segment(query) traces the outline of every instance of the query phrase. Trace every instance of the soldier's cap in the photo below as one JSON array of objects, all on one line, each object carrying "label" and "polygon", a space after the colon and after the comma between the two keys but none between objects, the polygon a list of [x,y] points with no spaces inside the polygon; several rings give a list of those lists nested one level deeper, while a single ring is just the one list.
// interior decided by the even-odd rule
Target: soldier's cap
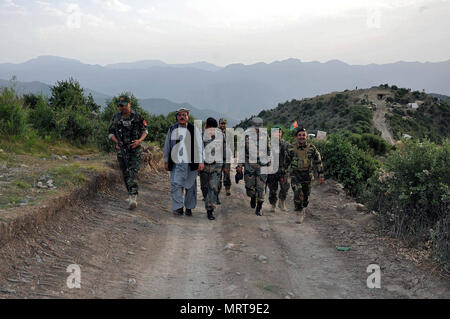
[{"label": "soldier's cap", "polygon": [[118,103],[118,105],[126,105],[131,102],[131,98],[129,96],[125,95],[121,95],[119,98]]},{"label": "soldier's cap", "polygon": [[263,123],[263,119],[259,117],[254,117],[251,121],[252,126],[257,127],[262,127]]},{"label": "soldier's cap", "polygon": [[183,107],[179,108],[177,111],[176,109],[176,113],[177,115],[182,112],[187,112],[189,115],[190,110],[186,108]]},{"label": "soldier's cap", "polygon": [[299,127],[296,131],[296,135],[298,135],[299,132],[306,132],[306,129],[302,127],[300,129]]},{"label": "soldier's cap", "polygon": [[227,120],[224,118],[220,118],[219,120],[219,124],[227,124]]}]

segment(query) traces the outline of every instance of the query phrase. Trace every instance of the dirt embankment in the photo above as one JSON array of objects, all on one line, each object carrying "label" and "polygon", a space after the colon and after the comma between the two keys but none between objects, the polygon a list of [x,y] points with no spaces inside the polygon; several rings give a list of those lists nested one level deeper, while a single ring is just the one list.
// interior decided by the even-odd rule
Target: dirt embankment
[{"label": "dirt embankment", "polygon": [[[309,212],[305,224],[295,225],[291,190],[288,199],[289,212],[270,213],[267,202],[263,208],[264,217],[257,217],[249,206],[243,185],[233,185],[231,197],[222,196],[222,204],[217,208],[215,221],[208,221],[199,190],[198,204],[192,217],[173,215],[170,208],[170,188],[167,172],[153,171],[141,179],[138,209],[134,211],[127,210],[125,189],[121,183],[111,184],[91,197],[78,200],[76,205],[66,208],[32,234],[21,233],[0,248],[0,297],[9,298],[277,298],[450,298],[449,279],[431,271],[428,262],[416,263],[405,254],[400,254],[397,242],[377,236],[372,216],[359,212],[351,198],[347,198],[337,183],[329,181],[323,186],[314,185]],[[381,267],[381,289],[367,288],[367,266],[375,263]],[[72,264],[80,265],[81,273],[81,289],[70,289],[67,285],[67,267]],[[350,247],[350,251],[337,251],[336,246]]]}]

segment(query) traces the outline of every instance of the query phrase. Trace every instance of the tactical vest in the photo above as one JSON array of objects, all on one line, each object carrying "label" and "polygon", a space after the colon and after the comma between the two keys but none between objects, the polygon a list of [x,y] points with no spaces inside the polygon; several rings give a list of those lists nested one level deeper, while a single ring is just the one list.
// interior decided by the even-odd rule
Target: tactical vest
[{"label": "tactical vest", "polygon": [[128,118],[123,118],[119,112],[118,120],[117,122],[119,134],[121,135],[120,137],[125,145],[127,145],[131,144],[133,140],[137,140],[140,138],[139,133],[139,118],[136,113],[132,113]]},{"label": "tactical vest", "polygon": [[312,168],[312,158],[309,158],[308,155],[310,149],[310,145],[308,142],[305,148],[301,149],[298,148],[298,143],[294,143],[293,147],[294,153],[294,157],[292,161],[291,167],[295,170],[300,171],[310,171]]}]

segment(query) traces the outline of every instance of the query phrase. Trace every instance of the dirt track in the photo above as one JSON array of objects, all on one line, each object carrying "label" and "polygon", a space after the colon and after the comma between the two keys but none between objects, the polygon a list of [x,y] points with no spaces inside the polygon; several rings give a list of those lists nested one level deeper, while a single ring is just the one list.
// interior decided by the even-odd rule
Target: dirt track
[{"label": "dirt track", "polygon": [[[170,210],[170,187],[166,173],[159,173],[142,182],[138,209],[132,212],[127,211],[123,185],[112,185],[108,191],[97,195],[91,200],[66,210],[56,220],[40,230],[39,234],[24,235],[0,248],[0,298],[409,298],[450,298],[450,285],[448,280],[431,273],[425,266],[420,268],[404,257],[395,253],[388,240],[376,236],[370,229],[372,218],[342,205],[352,202],[339,189],[333,181],[313,188],[309,213],[303,225],[293,223],[292,190],[289,195],[289,212],[269,213],[268,202],[264,206],[264,217],[257,217],[250,208],[242,184],[233,185],[231,197],[222,196],[222,204],[216,212],[217,219],[212,222],[207,220],[201,198],[192,217],[175,217]],[[381,289],[368,289],[366,267],[374,263],[381,265]],[[81,269],[81,289],[68,289],[66,267],[71,264],[78,264]],[[347,252],[336,251],[336,246],[350,246],[351,250]]]}]

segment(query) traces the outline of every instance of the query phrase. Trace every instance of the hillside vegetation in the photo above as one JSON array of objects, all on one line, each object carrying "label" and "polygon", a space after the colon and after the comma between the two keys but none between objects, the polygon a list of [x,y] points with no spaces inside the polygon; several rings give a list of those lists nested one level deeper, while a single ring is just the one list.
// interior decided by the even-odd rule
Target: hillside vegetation
[{"label": "hillside vegetation", "polygon": [[[262,111],[257,115],[264,119],[265,125],[282,125],[287,128],[296,120],[311,133],[316,133],[317,130],[325,131],[330,134],[347,131],[356,134],[369,134],[381,135],[380,131],[375,127],[373,120],[374,111],[382,104],[387,108],[386,119],[390,126],[394,138],[400,140],[405,134],[419,138],[427,138],[435,142],[440,143],[450,135],[450,129],[448,124],[450,120],[450,110],[449,103],[441,97],[439,104],[438,98],[419,91],[414,91],[385,84],[368,89],[349,90],[327,94],[300,100],[295,99],[278,104],[276,108]],[[250,119],[246,119],[237,126],[248,127]],[[407,103],[417,103],[418,107],[415,111]]]}]

